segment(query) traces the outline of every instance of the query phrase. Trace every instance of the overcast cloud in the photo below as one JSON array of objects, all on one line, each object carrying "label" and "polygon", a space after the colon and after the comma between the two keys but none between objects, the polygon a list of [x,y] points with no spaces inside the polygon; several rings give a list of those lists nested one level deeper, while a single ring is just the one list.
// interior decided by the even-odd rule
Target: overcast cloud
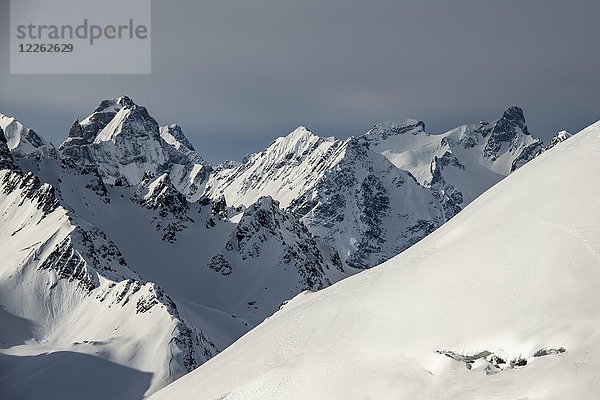
[{"label": "overcast cloud", "polygon": [[521,0],[365,1],[345,0],[243,0],[237,1],[153,0],[153,74],[146,76],[20,76],[8,74],[8,0],[0,0],[0,46],[4,57],[0,57],[0,112],[15,116],[57,144],[65,138],[73,119],[87,116],[101,99],[128,94],[139,104],[145,105],[161,125],[178,123],[202,155],[212,163],[256,151],[302,124],[321,136],[343,137],[362,134],[380,120],[412,118],[424,120],[429,131],[442,132],[464,123],[497,118],[506,107],[514,104],[523,107],[531,132],[546,139],[562,128],[576,131],[600,119],[600,1]]}]

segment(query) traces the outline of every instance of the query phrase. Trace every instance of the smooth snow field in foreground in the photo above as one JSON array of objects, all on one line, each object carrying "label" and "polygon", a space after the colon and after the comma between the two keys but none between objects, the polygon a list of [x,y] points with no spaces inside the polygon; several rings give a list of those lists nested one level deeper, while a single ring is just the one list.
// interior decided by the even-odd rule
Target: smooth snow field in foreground
[{"label": "smooth snow field in foreground", "polygon": [[600,123],[595,124],[545,153],[494,186],[430,236],[389,261],[316,293],[301,293],[270,318],[206,364],[151,396],[151,400],[176,399],[505,399],[600,399],[600,174]]}]

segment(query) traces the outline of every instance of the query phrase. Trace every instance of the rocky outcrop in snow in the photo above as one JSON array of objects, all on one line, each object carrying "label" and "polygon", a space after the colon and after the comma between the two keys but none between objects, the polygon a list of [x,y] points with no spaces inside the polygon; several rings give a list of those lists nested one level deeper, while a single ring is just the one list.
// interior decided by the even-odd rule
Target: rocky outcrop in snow
[{"label": "rocky outcrop in snow", "polygon": [[564,130],[559,132],[553,137],[549,143],[545,145],[541,148],[535,153],[534,157],[536,157],[549,150],[566,140],[567,140],[573,136],[570,132]]},{"label": "rocky outcrop in snow", "polygon": [[296,275],[298,291],[307,290],[316,291],[332,284],[326,270],[335,269],[339,272],[343,272],[343,268],[339,258],[333,257],[327,260],[328,255],[322,253],[316,241],[301,222],[290,214],[279,208],[279,203],[269,197],[263,197],[245,210],[235,230],[225,246],[225,251],[213,257],[208,267],[225,275],[237,272],[230,266],[240,259],[243,264],[236,268],[250,268],[246,264],[270,264],[270,268],[289,269],[291,274]]}]

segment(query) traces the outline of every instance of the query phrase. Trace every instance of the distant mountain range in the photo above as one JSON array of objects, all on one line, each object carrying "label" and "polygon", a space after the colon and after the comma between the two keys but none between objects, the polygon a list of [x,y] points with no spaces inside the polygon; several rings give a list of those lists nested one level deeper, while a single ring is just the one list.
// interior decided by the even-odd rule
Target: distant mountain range
[{"label": "distant mountain range", "polygon": [[[410,399],[421,400],[444,399],[463,400],[486,399],[597,399],[600,391],[597,381],[600,358],[597,351],[600,272],[600,207],[596,200],[600,194],[600,121],[547,151],[480,196],[446,224],[409,249],[377,267],[348,278],[317,293],[301,293],[268,320],[201,367],[153,395],[149,400],[244,399]],[[488,159],[483,152],[483,160],[503,160],[491,152]],[[511,169],[514,161],[506,160],[501,167]],[[479,132],[477,138],[494,136]],[[513,139],[502,146],[510,149]]]},{"label": "distant mountain range", "polygon": [[[302,126],[242,161],[208,165],[176,124],[161,128],[147,110],[126,96],[102,101],[89,117],[74,122],[65,141],[57,148],[17,120],[0,114],[0,257],[0,326],[0,398],[12,399],[43,392],[59,394],[68,380],[74,397],[132,399],[151,394],[210,359],[276,311],[281,305],[302,291],[316,291],[396,256],[443,225],[482,193],[521,166],[572,135],[562,131],[547,146],[529,133],[521,108],[511,107],[496,121],[462,126],[443,134],[428,134],[422,121],[381,122],[363,136],[342,140],[320,138]],[[101,385],[90,394],[90,369],[123,385]],[[35,371],[48,377],[40,387]]]}]

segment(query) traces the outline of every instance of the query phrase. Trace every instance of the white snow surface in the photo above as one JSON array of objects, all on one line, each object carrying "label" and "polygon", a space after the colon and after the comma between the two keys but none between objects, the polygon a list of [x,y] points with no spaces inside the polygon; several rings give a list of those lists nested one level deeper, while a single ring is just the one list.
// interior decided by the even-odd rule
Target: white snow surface
[{"label": "white snow surface", "polygon": [[32,130],[13,117],[6,116],[0,113],[0,128],[2,129],[7,140],[7,145],[13,154],[16,154],[22,156],[39,151],[49,150],[53,147]]},{"label": "white snow surface", "polygon": [[[219,199],[190,201],[178,190],[189,172],[190,185],[211,167],[193,161],[201,160],[176,124],[161,129],[135,104],[119,108],[118,104],[131,101],[123,98],[102,102],[92,116],[74,124],[66,146],[54,157],[19,155],[14,160],[33,182],[37,175],[46,191],[55,193],[60,207],[46,215],[31,207],[20,185],[20,171],[0,170],[0,257],[4,257],[0,270],[0,399],[36,398],[42,392],[49,397],[133,399],[148,395],[216,354],[277,310],[284,301],[307,289],[316,291],[357,271],[345,269],[336,251],[313,237],[302,223],[267,196],[244,208],[231,208]],[[159,173],[145,171],[140,162],[120,163],[134,152],[162,162],[161,153],[186,163],[170,165]],[[142,180],[134,185],[112,185],[105,181],[109,170],[117,171],[130,163]],[[40,267],[64,243],[73,244],[74,250],[65,246],[54,270]],[[100,146],[93,165],[82,161],[80,156],[96,145]],[[97,249],[93,255],[83,252],[91,237]],[[13,161],[3,141],[0,157]],[[3,181],[4,176],[14,176],[15,185]],[[90,234],[82,237],[80,226],[86,226]],[[119,257],[107,257],[108,251],[118,252]],[[91,266],[100,259],[101,269]],[[2,168],[12,168],[11,163],[2,163]],[[89,395],[89,386],[99,386]],[[156,155],[145,150],[157,149]],[[160,141],[160,148],[151,145]]]},{"label": "white snow surface", "polygon": [[[316,293],[298,295],[274,315],[203,366],[151,396],[151,400],[178,399],[472,399],[599,399],[600,383],[597,378],[600,367],[600,295],[600,206],[596,200],[600,195],[600,121],[528,163],[482,195],[442,227],[406,251],[379,266],[356,275]],[[501,369],[495,370],[490,361],[479,358],[467,369],[465,363],[437,352],[468,357],[486,351],[507,360]],[[533,357],[541,349],[563,347],[567,352]],[[505,366],[516,360],[525,366]]]},{"label": "white snow surface", "polygon": [[[24,175],[16,169],[0,169],[0,334],[0,399],[35,399],[44,396],[67,399],[140,399],[179,377],[218,351],[200,330],[196,331],[181,318],[175,305],[156,284],[144,281],[130,268],[117,247],[99,229],[60,205],[51,184],[41,184],[33,174]],[[7,146],[1,141],[2,156],[7,157]],[[49,158],[40,158],[49,164],[57,161]],[[86,191],[81,184],[71,190]]]}]

